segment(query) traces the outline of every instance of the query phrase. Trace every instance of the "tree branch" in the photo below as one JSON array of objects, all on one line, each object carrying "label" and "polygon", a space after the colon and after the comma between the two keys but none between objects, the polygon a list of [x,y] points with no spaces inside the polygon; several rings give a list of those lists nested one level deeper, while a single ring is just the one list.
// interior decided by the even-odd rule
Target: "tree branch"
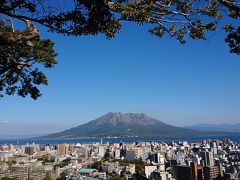
[{"label": "tree branch", "polygon": [[156,1],[156,2],[153,3],[161,7],[166,8],[170,8],[171,6],[171,2],[170,2],[166,5],[167,4],[162,4]]},{"label": "tree branch", "polygon": [[25,66],[30,67],[32,66],[32,64],[22,61],[18,61],[20,62],[16,62],[9,64],[11,65],[5,66],[3,67],[5,68],[0,69],[0,75],[1,75],[14,68],[21,69]]},{"label": "tree branch", "polygon": [[239,7],[236,5],[235,5],[231,2],[227,0],[218,0],[221,4],[229,9],[237,12],[238,16],[240,16],[240,7]]}]

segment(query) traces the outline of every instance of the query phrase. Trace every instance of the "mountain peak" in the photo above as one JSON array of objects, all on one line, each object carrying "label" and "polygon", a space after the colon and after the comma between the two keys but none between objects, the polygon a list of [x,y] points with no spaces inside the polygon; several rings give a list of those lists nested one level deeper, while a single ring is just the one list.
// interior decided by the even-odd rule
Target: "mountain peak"
[{"label": "mountain peak", "polygon": [[114,112],[110,112],[106,114],[95,120],[94,121],[95,123],[100,124],[111,124],[115,125],[120,123],[129,124],[147,125],[151,125],[159,123],[161,123],[161,122],[157,120],[150,117],[149,117],[143,113],[128,113]]},{"label": "mountain peak", "polygon": [[109,112],[104,115],[105,116],[133,116],[131,117],[137,116],[138,117],[143,116],[147,117],[147,115],[143,113],[129,113],[115,112]]},{"label": "mountain peak", "polygon": [[87,123],[58,133],[52,134],[46,137],[93,137],[124,136],[155,136],[178,135],[187,135],[192,134],[197,132],[192,130],[176,127],[170,125],[148,116],[143,113],[128,113],[114,112],[110,112],[98,118]]}]

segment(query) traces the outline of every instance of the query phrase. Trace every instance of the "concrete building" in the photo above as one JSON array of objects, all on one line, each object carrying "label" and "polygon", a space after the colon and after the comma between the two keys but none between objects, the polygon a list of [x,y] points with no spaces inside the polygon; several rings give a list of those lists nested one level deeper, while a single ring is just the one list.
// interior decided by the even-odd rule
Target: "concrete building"
[{"label": "concrete building", "polygon": [[98,171],[95,169],[87,168],[83,168],[79,170],[79,174],[82,175],[87,176],[94,177],[98,175]]},{"label": "concrete building", "polygon": [[157,170],[157,166],[145,166],[145,172],[146,178],[149,178],[152,172],[156,170]]},{"label": "concrete building", "polygon": [[126,154],[125,158],[128,160],[135,160],[135,151],[133,150],[126,150]]},{"label": "concrete building", "polygon": [[98,172],[98,178],[103,180],[107,179],[106,172]]},{"label": "concrete building", "polygon": [[210,166],[208,167],[203,167],[204,180],[213,180],[220,176],[220,167],[218,166]]},{"label": "concrete building", "polygon": [[57,146],[56,144],[57,153],[61,155],[67,155],[69,152],[69,144],[58,144]]},{"label": "concrete building", "polygon": [[126,170],[124,171],[129,172],[131,173],[129,174],[134,174],[135,172],[135,164],[128,164],[130,165],[126,166]]},{"label": "concrete building", "polygon": [[55,171],[53,170],[47,171],[49,170],[37,170],[39,171],[34,171],[29,173],[29,179],[39,180],[43,180],[46,176],[48,176],[52,179],[57,179],[57,175]]},{"label": "concrete building", "polygon": [[115,171],[116,172],[115,170],[117,170],[119,166],[119,162],[104,162],[102,165],[103,170],[106,171],[111,172]]},{"label": "concrete building", "polygon": [[119,159],[121,154],[120,155],[121,151],[120,148],[116,148],[114,153],[114,157],[117,159]]},{"label": "concrete building", "polygon": [[192,161],[191,166],[182,165],[178,165],[177,168],[177,180],[198,180],[198,169],[197,162],[193,162]]},{"label": "concrete building", "polygon": [[151,180],[168,180],[169,177],[167,173],[165,172],[163,172],[156,170],[152,172],[149,178]]},{"label": "concrete building", "polygon": [[5,174],[4,173],[0,173],[0,178],[7,177],[12,178],[17,177],[18,180],[28,180],[28,173],[24,172],[10,172],[9,174],[9,172]]},{"label": "concrete building", "polygon": [[30,147],[25,147],[25,154],[32,155],[34,154],[34,147],[28,146]]},{"label": "concrete building", "polygon": [[211,151],[202,151],[200,154],[200,155],[202,159],[202,165],[205,166],[214,166],[214,153]]},{"label": "concrete building", "polygon": [[106,147],[102,145],[101,144],[98,148],[98,155],[99,157],[103,157],[104,156],[106,151]]}]

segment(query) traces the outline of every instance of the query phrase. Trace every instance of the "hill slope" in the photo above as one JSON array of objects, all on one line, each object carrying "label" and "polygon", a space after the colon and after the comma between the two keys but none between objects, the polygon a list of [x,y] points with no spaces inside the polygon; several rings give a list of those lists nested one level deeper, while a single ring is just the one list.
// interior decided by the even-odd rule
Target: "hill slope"
[{"label": "hill slope", "polygon": [[190,136],[206,134],[206,131],[205,133],[198,131],[185,128],[176,127],[162,122],[146,115],[145,114],[129,113],[124,114],[119,112],[117,113],[111,113],[111,112],[95,120],[93,120],[87,123],[67,130],[57,133],[46,136],[43,138],[47,138],[80,137],[97,137],[120,136],[138,136],[142,137],[153,136],[157,137],[158,136]]}]

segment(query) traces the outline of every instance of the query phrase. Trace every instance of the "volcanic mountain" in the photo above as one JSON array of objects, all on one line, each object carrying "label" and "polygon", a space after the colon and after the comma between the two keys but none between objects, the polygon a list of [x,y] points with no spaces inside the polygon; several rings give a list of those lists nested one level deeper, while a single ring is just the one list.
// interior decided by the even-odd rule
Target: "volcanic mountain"
[{"label": "volcanic mountain", "polygon": [[202,132],[185,128],[176,127],[162,122],[156,119],[150,117],[144,114],[132,113],[126,113],[124,114],[119,112],[115,113],[110,112],[104,115],[97,119],[70,129],[57,133],[46,136],[43,138],[63,138],[86,137],[112,137],[116,136],[121,137],[133,136],[146,137],[160,137],[169,136],[173,137],[180,136],[189,136],[200,135],[204,133]]}]

